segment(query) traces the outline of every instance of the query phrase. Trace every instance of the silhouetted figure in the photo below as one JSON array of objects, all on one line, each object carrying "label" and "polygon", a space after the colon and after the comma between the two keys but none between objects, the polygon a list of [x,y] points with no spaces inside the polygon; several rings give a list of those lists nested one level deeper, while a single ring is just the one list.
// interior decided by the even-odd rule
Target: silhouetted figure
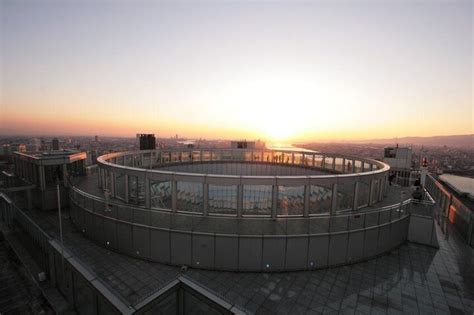
[{"label": "silhouetted figure", "polygon": [[395,178],[396,174],[395,173],[391,173],[393,174],[390,174],[388,178],[389,184],[391,186],[393,181]]},{"label": "silhouetted figure", "polygon": [[420,187],[421,186],[421,182],[420,178],[419,178],[415,180],[414,185],[415,186]]},{"label": "silhouetted figure", "polygon": [[417,187],[415,191],[412,193],[412,197],[417,200],[422,200],[423,196],[422,192],[420,187]]}]

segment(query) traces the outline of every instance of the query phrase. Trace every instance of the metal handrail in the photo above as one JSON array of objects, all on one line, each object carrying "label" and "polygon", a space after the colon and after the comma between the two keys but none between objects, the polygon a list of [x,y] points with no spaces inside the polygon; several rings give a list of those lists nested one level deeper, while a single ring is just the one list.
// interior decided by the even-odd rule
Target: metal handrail
[{"label": "metal handrail", "polygon": [[[376,170],[359,172],[353,173],[354,172],[340,174],[322,175],[286,176],[257,176],[235,175],[215,175],[195,173],[165,171],[157,169],[146,169],[137,167],[120,165],[110,161],[110,159],[119,157],[132,156],[139,154],[150,154],[154,152],[158,153],[207,152],[237,152],[240,154],[257,152],[262,153],[269,152],[271,153],[283,151],[274,149],[260,150],[230,149],[204,149],[194,150],[178,149],[168,150],[163,149],[159,150],[129,151],[111,153],[103,155],[97,158],[98,167],[111,167],[126,170],[132,170],[140,172],[184,176],[214,176],[246,179],[263,178],[267,178],[271,179],[276,178],[311,179],[338,177],[343,177],[365,176],[379,174],[387,172],[391,167],[387,164],[376,160],[345,155],[330,154],[324,153],[315,153],[304,151],[285,151],[285,153],[299,154],[311,156],[317,156],[346,159],[350,161],[357,161],[378,166]],[[173,163],[220,162],[224,161],[237,162],[268,163],[282,165],[304,166],[304,163],[297,164],[293,163],[287,164],[288,163],[269,162],[258,160],[259,161],[233,160],[213,160],[205,161],[201,160],[181,161],[173,161]],[[330,169],[325,167],[314,167],[317,169]],[[171,163],[161,164],[166,166]]]}]

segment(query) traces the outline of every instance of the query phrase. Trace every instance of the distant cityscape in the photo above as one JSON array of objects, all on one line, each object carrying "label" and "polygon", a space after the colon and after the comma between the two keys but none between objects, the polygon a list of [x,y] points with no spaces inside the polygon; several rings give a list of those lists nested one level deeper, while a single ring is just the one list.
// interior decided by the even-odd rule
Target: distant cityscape
[{"label": "distant cityscape", "polygon": [[[430,171],[438,174],[447,173],[474,178],[474,146],[446,145],[426,145],[403,142],[398,143],[392,138],[385,143],[314,142],[293,144],[294,146],[312,150],[342,154],[356,155],[362,157],[383,160],[383,147],[392,146],[411,147],[413,152],[412,161],[413,170],[419,168],[422,159],[427,157]],[[11,161],[11,157],[14,151],[25,152],[50,151],[55,149],[66,150],[73,149],[87,153],[86,165],[91,166],[95,164],[98,157],[109,152],[132,151],[139,149],[139,142],[137,137],[110,137],[96,136],[92,137],[82,136],[59,136],[55,137],[15,136],[0,136],[0,162],[5,170]],[[224,140],[190,139],[176,135],[174,137],[162,138],[156,138],[156,149],[177,148],[229,148],[230,140]],[[464,142],[473,136],[459,136],[464,138]],[[428,143],[434,137],[430,137],[427,141]],[[410,138],[403,138],[402,141]]]}]

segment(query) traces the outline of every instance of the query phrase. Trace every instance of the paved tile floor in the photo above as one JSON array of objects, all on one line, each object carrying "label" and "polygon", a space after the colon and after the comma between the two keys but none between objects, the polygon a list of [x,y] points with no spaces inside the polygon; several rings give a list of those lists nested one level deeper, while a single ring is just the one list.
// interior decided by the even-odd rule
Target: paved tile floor
[{"label": "paved tile floor", "polygon": [[[466,245],[456,233],[449,228],[445,235],[437,225],[437,234],[440,245],[439,249],[411,243],[406,243],[389,254],[364,262],[352,265],[322,270],[281,273],[249,273],[221,272],[190,269],[186,272],[186,276],[206,287],[232,304],[251,313],[262,314],[316,314],[320,313],[375,314],[474,314],[474,250]],[[134,305],[180,275],[180,268],[141,260],[113,252],[101,247],[86,239],[72,225],[66,217],[64,224],[66,247],[93,270],[129,304]],[[53,237],[57,237],[57,218],[54,214],[46,215],[33,212],[29,214]]]}]

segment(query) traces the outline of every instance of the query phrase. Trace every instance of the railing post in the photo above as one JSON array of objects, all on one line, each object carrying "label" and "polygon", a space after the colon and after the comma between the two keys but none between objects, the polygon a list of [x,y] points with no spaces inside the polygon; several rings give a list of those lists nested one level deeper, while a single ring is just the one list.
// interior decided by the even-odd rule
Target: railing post
[{"label": "railing post", "polygon": [[471,210],[469,218],[468,232],[467,239],[467,243],[470,247],[472,245],[472,241],[473,227],[474,221],[473,216],[474,218],[474,214]]},{"label": "railing post", "polygon": [[308,182],[304,187],[304,208],[303,215],[304,217],[308,217],[309,216],[310,198],[310,186],[311,188],[309,181]]},{"label": "railing post", "polygon": [[125,196],[125,201],[128,205],[129,201],[129,176],[128,174],[124,174],[124,182],[125,186],[124,184]]},{"label": "railing post", "polygon": [[151,201],[150,186],[150,182],[149,178],[145,177],[145,182],[144,180],[145,188],[145,207],[149,209],[151,206]]},{"label": "railing post", "polygon": [[332,186],[332,193],[331,208],[330,215],[335,215],[337,210],[337,208],[338,184],[336,183],[335,182]]},{"label": "railing post", "polygon": [[357,210],[358,206],[358,202],[359,184],[359,180],[357,180],[353,188],[353,194],[354,196],[353,201],[352,210]]},{"label": "railing post", "polygon": [[373,197],[374,199],[374,191],[375,183],[375,179],[372,178],[370,181],[369,191],[369,195],[368,206],[370,206],[374,204]]},{"label": "railing post", "polygon": [[173,212],[177,212],[177,181],[173,178],[171,183],[172,185],[172,190],[171,188],[172,196],[172,210]]},{"label": "railing post", "polygon": [[243,207],[243,186],[240,182],[237,187],[237,217],[242,217]]},{"label": "railing post", "polygon": [[272,210],[271,214],[272,218],[276,218],[277,216],[277,209],[278,191],[278,187],[275,183],[273,186],[272,184]]},{"label": "railing post", "polygon": [[206,216],[208,215],[209,194],[209,185],[207,182],[207,176],[205,176],[203,186],[203,215]]}]

